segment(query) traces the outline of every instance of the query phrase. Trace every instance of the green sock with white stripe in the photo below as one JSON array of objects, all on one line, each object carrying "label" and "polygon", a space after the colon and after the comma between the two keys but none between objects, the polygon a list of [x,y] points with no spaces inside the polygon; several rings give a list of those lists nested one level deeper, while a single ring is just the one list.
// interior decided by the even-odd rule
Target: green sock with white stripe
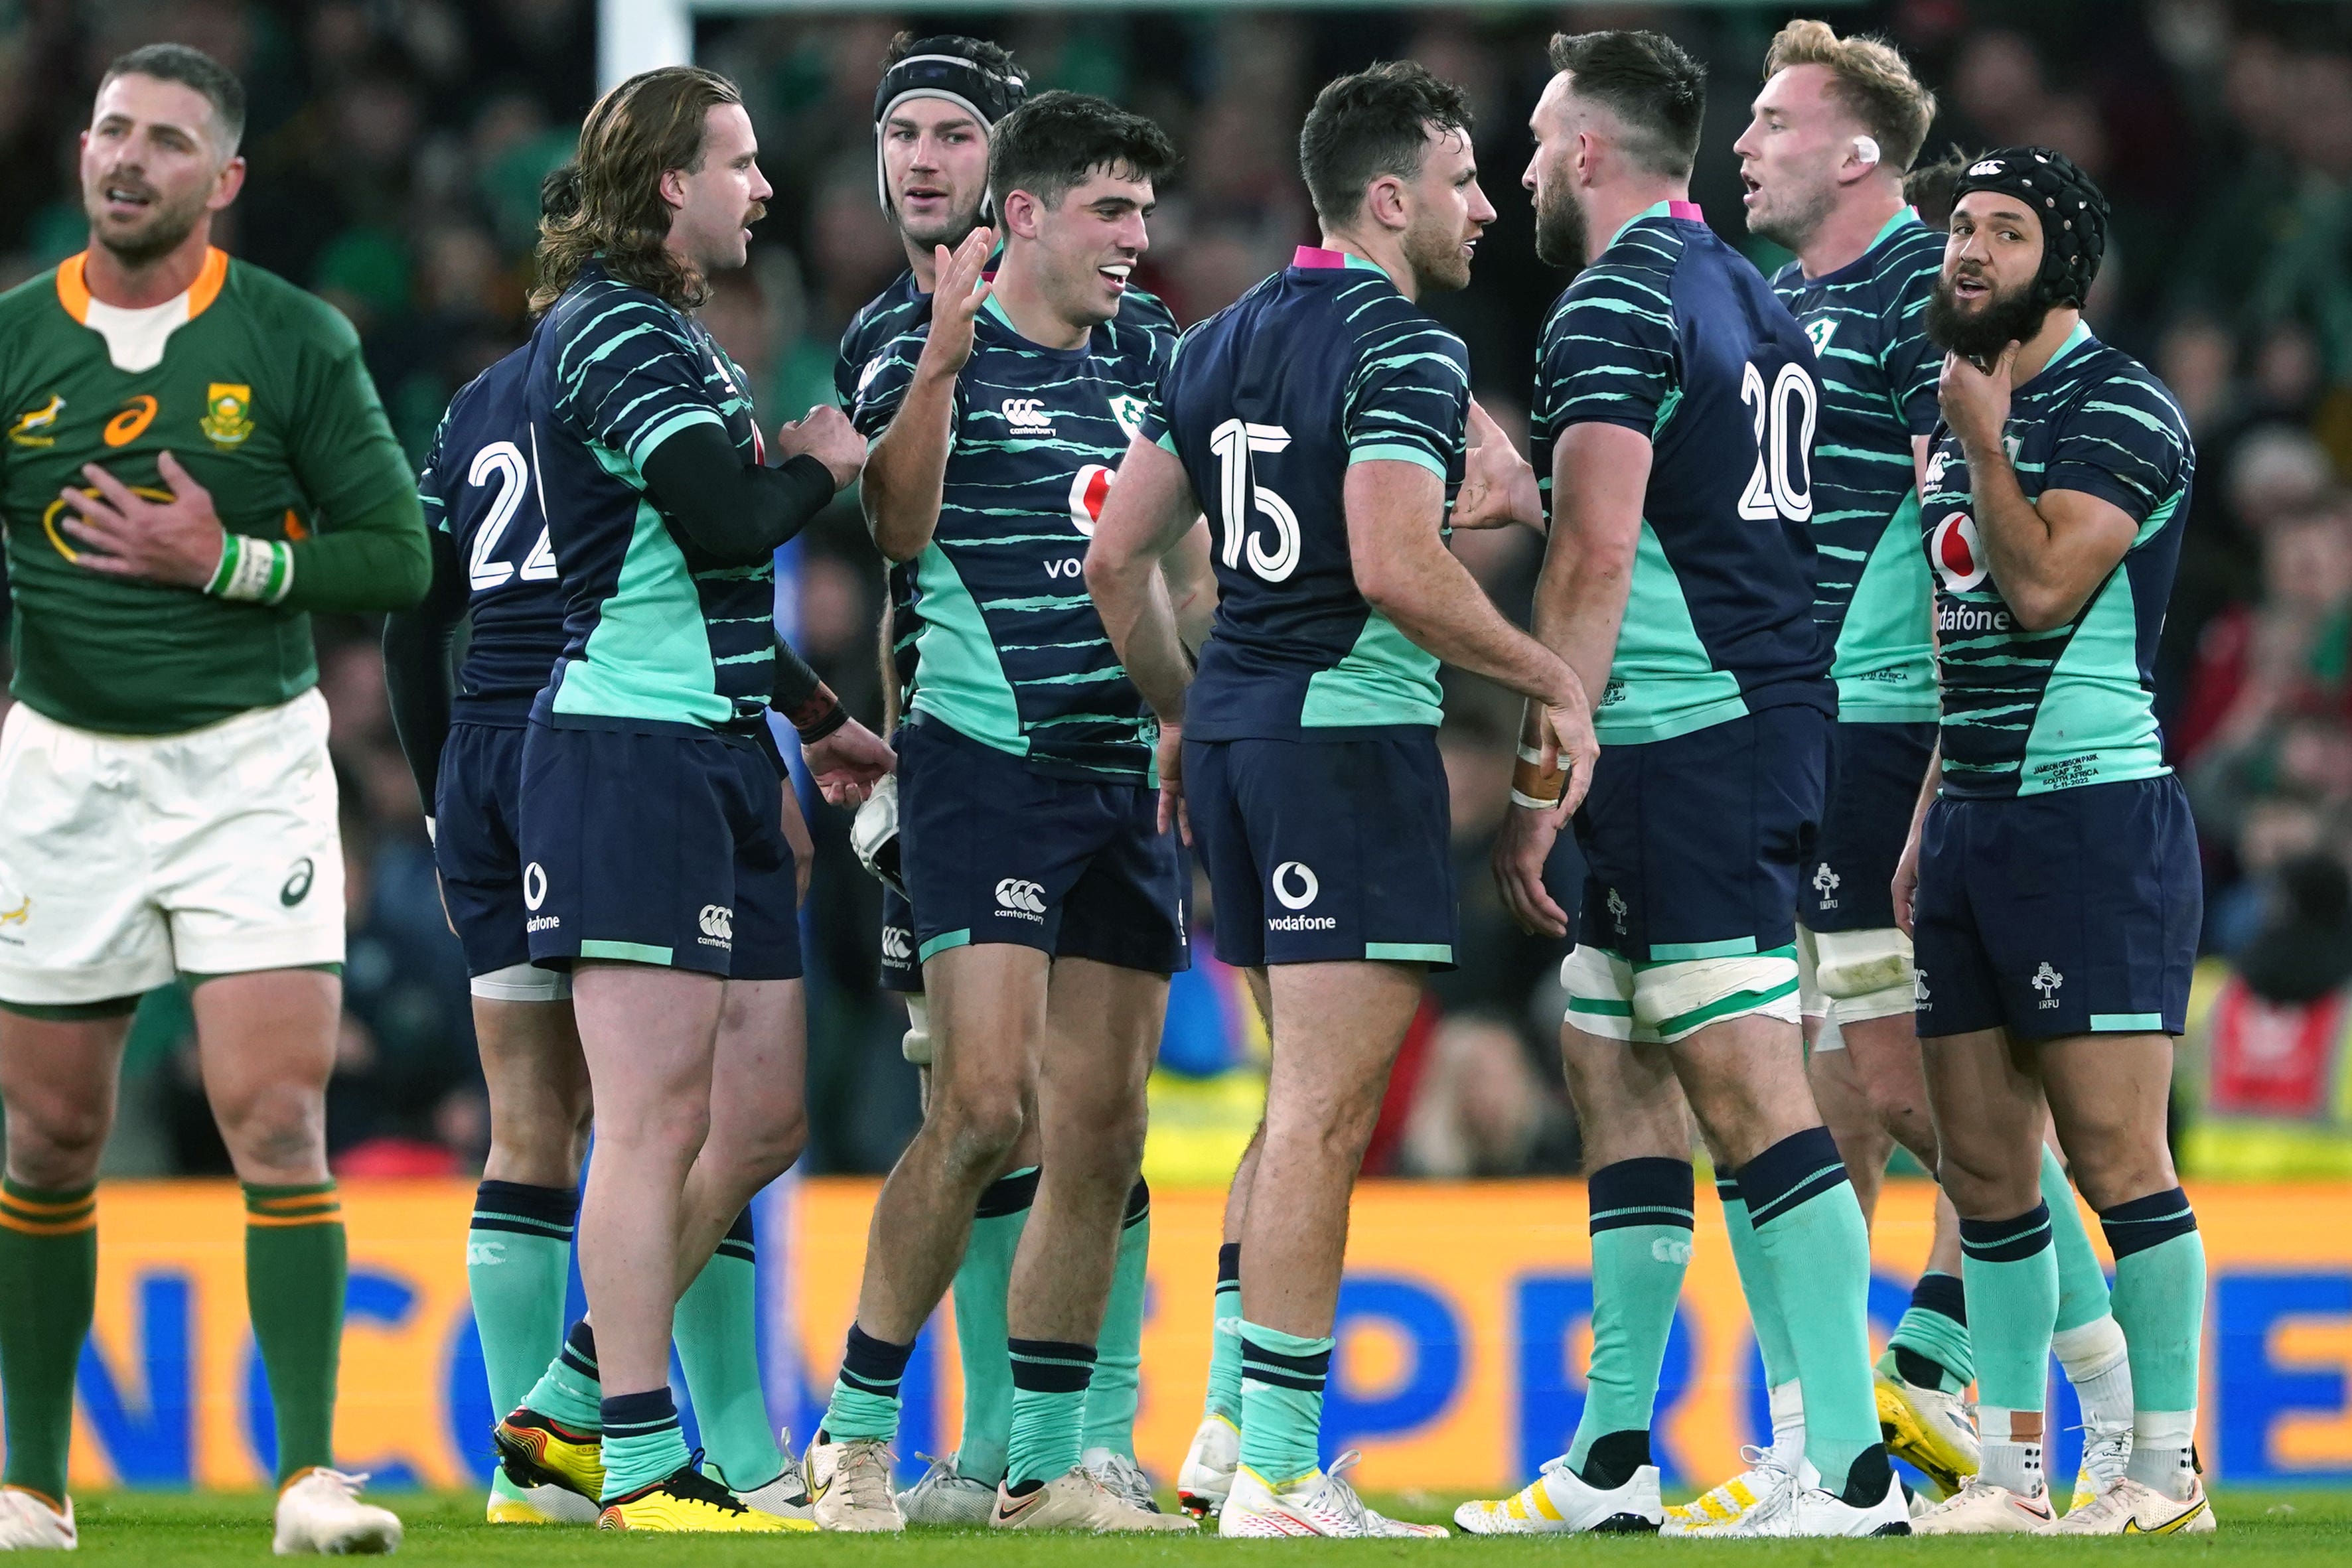
[{"label": "green sock with white stripe", "polygon": [[601,1452],[606,1473],[601,1499],[606,1503],[671,1476],[690,1462],[670,1388],[665,1386],[650,1391],[605,1397],[601,1406],[603,1434]]},{"label": "green sock with white stripe", "polygon": [[1964,1276],[1971,1309],[1982,1436],[1982,1474],[1988,1481],[2025,1496],[2043,1490],[2042,1455],[2049,1355],[2058,1301],[2058,1275],[2046,1204],[2007,1220],[1960,1220]]},{"label": "green sock with white stripe", "polygon": [[2055,1328],[2062,1332],[2083,1327],[2112,1313],[2106,1275],[2088,1237],[2069,1178],[2055,1152],[2043,1145],[2040,1186],[2042,1199],[2050,1213],[2053,1242],[2059,1275],[2059,1299]]},{"label": "green sock with white stripe", "polygon": [[574,1433],[593,1434],[601,1430],[602,1389],[592,1324],[584,1319],[573,1324],[562,1347],[521,1403]]},{"label": "green sock with white stripe", "polygon": [[1794,1385],[1798,1378],[1797,1364],[1785,1317],[1738,1179],[1727,1174],[1717,1175],[1717,1189],[1738,1273],[1748,1307],[1768,1389]]},{"label": "green sock with white stripe", "polygon": [[1228,1240],[1219,1246],[1218,1276],[1214,1291],[1212,1343],[1203,1416],[1222,1418],[1238,1428],[1242,1412],[1243,1358],[1240,1333],[1241,1325],[1240,1242]]},{"label": "green sock with white stripe", "polygon": [[1648,1433],[1664,1358],[1690,1254],[1693,1223],[1694,1174],[1689,1161],[1646,1156],[1617,1162],[1592,1172],[1588,1183],[1593,1290],[1592,1349],[1584,1406],[1567,1456],[1570,1466],[1591,1485],[1622,1485],[1622,1479],[1586,1474],[1595,1443],[1616,1433]]},{"label": "green sock with white stripe", "polygon": [[2126,1336],[2135,1399],[2135,1437],[2128,1475],[2176,1499],[2185,1497],[2195,1480],[2191,1456],[2208,1268],[2200,1234],[2186,1195],[2178,1186],[2100,1211],[2102,1225],[2117,1264],[2113,1312]]},{"label": "green sock with white stripe", "polygon": [[[467,1242],[467,1285],[493,1411],[500,1418],[525,1402],[534,1382],[558,1354],[563,1341],[567,1283],[578,1195],[573,1190],[486,1179],[478,1186]],[[491,1479],[494,1495],[511,1500],[521,1493],[499,1469]]]},{"label": "green sock with white stripe", "polygon": [[1968,1323],[1965,1289],[1959,1277],[1930,1270],[1919,1276],[1909,1304],[1889,1339],[1887,1349],[1878,1363],[1880,1368],[1914,1385],[1956,1394],[1964,1390],[1975,1376],[1974,1358]]}]

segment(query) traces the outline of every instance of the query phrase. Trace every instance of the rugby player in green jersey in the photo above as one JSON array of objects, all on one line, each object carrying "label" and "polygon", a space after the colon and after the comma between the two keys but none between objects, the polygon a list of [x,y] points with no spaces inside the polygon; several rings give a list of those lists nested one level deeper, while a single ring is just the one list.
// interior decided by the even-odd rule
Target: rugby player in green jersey
[{"label": "rugby player in green jersey", "polygon": [[97,1262],[95,1185],[131,1015],[142,994],[177,977],[191,988],[205,1090],[245,1194],[248,1301],[276,1416],[263,1440],[278,1472],[278,1552],[391,1551],[402,1526],[333,1468],[331,1444],[346,1247],[324,1145],[324,1101],[340,1015],[344,909],[336,799],[307,612],[404,609],[425,590],[429,562],[417,497],[348,323],[322,302],[211,246],[211,221],[240,191],[244,93],[236,78],[197,50],[159,44],[116,59],[101,82],[79,157],[89,248],[0,298],[0,498],[14,605],[15,704],[0,739],[0,1097],[6,1106],[6,1175],[0,1191],[0,1384],[5,1384],[6,1469],[0,1482],[0,1548],[70,1548],[77,1539],[66,1484],[76,1364],[91,1321]]}]

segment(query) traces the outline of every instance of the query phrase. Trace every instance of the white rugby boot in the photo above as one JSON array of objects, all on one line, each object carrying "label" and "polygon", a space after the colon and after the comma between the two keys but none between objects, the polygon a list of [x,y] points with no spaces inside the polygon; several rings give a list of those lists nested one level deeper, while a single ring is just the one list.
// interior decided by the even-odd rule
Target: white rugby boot
[{"label": "white rugby boot", "polygon": [[2043,1529],[2040,1533],[2056,1535],[2153,1535],[2214,1532],[2219,1527],[2200,1479],[2192,1478],[2189,1498],[2179,1500],[2127,1476],[2109,1486],[2087,1505],[2073,1510]]},{"label": "white rugby boot", "polygon": [[1913,1534],[1923,1535],[2010,1533],[2035,1533],[2047,1528],[2054,1517],[2047,1492],[2029,1497],[1979,1477],[1969,1478],[1957,1492],[1913,1520]]},{"label": "white rugby boot", "polygon": [[989,1524],[997,1490],[987,1482],[959,1473],[956,1454],[939,1458],[919,1455],[929,1467],[913,1486],[897,1494],[897,1502],[906,1524],[935,1527],[983,1528]]},{"label": "white rugby boot", "polygon": [[1809,1538],[1850,1538],[1910,1535],[1913,1531],[1908,1497],[1899,1479],[1890,1473],[1885,1495],[1876,1502],[1861,1508],[1846,1503],[1839,1494],[1826,1490],[1810,1461],[1800,1461],[1800,1484],[1789,1512],[1787,1535]]},{"label": "white rugby boot", "polygon": [[1237,1465],[1231,1490],[1219,1513],[1219,1534],[1226,1536],[1266,1538],[1305,1537],[1364,1538],[1441,1537],[1449,1533],[1444,1527],[1389,1519],[1368,1507],[1343,1476],[1361,1458],[1355,1449],[1338,1456],[1328,1469],[1318,1469],[1278,1492],[1254,1470]]},{"label": "white rugby boot", "polygon": [[1015,1497],[1000,1485],[988,1522],[992,1529],[1130,1533],[1198,1531],[1197,1523],[1188,1516],[1141,1508],[1112,1492],[1083,1462],[1024,1495]]},{"label": "white rugby boot", "polygon": [[2126,1474],[2132,1448],[2133,1430],[2129,1422],[2100,1423],[2086,1420],[2084,1446],[2074,1490],[2069,1504],[2069,1511],[2084,1509]]},{"label": "white rugby boot", "polygon": [[515,1488],[520,1496],[509,1496],[495,1488],[487,1496],[486,1522],[496,1525],[551,1525],[567,1524],[593,1525],[601,1513],[600,1504],[562,1487],[552,1485]]},{"label": "white rugby boot", "polygon": [[893,1454],[885,1440],[866,1438],[828,1443],[821,1432],[803,1456],[804,1481],[812,1507],[811,1516],[820,1530],[850,1532],[902,1532],[906,1522],[891,1489]]},{"label": "white rugby boot", "polygon": [[1561,1455],[1545,1462],[1535,1480],[1508,1498],[1491,1500],[1474,1500],[1461,1504],[1453,1515],[1457,1525],[1472,1534],[1651,1532],[1660,1530],[1664,1517],[1658,1467],[1642,1465],[1622,1487],[1606,1490],[1586,1484]]},{"label": "white rugby boot", "polygon": [[1178,1473],[1176,1485],[1180,1504],[1186,1512],[1204,1518],[1222,1508],[1233,1485],[1238,1461],[1240,1435],[1234,1423],[1221,1415],[1208,1415],[1200,1422]]},{"label": "white rugby boot", "polygon": [[0,1487],[0,1551],[39,1550],[75,1550],[79,1543],[71,1500],[67,1498],[61,1513],[31,1490],[15,1487]]},{"label": "white rugby boot", "polygon": [[1082,1457],[1082,1463],[1114,1496],[1137,1508],[1154,1512],[1161,1512],[1150,1479],[1133,1457],[1104,1446],[1087,1449]]},{"label": "white rugby boot", "polygon": [[1660,1530],[1662,1535],[1677,1536],[1705,1533],[1712,1538],[1757,1533],[1753,1522],[1786,1506],[1798,1481],[1794,1472],[1772,1448],[1743,1445],[1739,1455],[1748,1469],[1688,1504],[1666,1506]]},{"label": "white rugby boot", "polygon": [[388,1553],[397,1550],[404,1534],[400,1520],[387,1510],[360,1501],[357,1493],[368,1477],[316,1467],[295,1477],[280,1492],[276,1504],[273,1551],[277,1555]]}]

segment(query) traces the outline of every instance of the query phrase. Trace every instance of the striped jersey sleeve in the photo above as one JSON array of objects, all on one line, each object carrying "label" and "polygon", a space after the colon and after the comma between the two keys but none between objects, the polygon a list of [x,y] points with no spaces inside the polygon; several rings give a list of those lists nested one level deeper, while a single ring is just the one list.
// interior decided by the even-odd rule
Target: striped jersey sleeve
[{"label": "striped jersey sleeve", "polygon": [[1341,429],[1349,464],[1373,460],[1402,460],[1424,467],[1448,481],[1457,478],[1470,399],[1467,350],[1460,339],[1425,317],[1391,288],[1381,294],[1369,284],[1356,286],[1374,296],[1359,325],[1358,359],[1342,397]]},{"label": "striped jersey sleeve", "polygon": [[1898,247],[1887,259],[1888,277],[1884,280],[1881,364],[1888,391],[1909,434],[1916,436],[1931,434],[1940,418],[1938,385],[1945,353],[1927,337],[1926,315],[1934,278],[1940,270],[1942,246],[1933,231],[1923,231],[1923,242]]},{"label": "striped jersey sleeve", "polygon": [[891,340],[866,364],[859,373],[850,409],[851,423],[860,434],[872,441],[888,428],[910,386],[926,341],[928,322],[921,329],[905,333]]},{"label": "striped jersey sleeve", "polygon": [[2185,482],[2192,461],[2189,441],[2177,404],[2161,386],[2137,366],[2132,372],[2109,378],[2070,411],[2049,455],[2038,494],[2059,488],[2087,493],[2116,505],[2137,523],[2145,523],[2158,506],[2176,497]]},{"label": "striped jersey sleeve", "polygon": [[646,291],[601,279],[563,306],[569,316],[555,371],[559,394],[555,413],[583,437],[625,458],[639,471],[657,445],[679,430],[695,423],[725,424],[708,379],[711,373],[709,358],[698,349],[677,313]]},{"label": "striped jersey sleeve", "polygon": [[1646,225],[1611,249],[1632,254],[1588,267],[1564,293],[1542,335],[1538,415],[1547,444],[1575,423],[1608,423],[1652,434],[1678,389],[1679,360],[1670,291],[1674,265],[1681,254],[1682,239],[1661,225]]}]

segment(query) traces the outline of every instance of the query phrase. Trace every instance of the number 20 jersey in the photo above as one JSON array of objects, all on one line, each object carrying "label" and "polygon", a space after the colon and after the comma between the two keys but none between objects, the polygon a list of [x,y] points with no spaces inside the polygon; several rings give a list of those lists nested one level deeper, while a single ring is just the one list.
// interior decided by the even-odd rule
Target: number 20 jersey
[{"label": "number 20 jersey", "polygon": [[1653,452],[1628,603],[1595,727],[1604,745],[1671,739],[1765,708],[1796,703],[1834,711],[1829,650],[1812,618],[1816,568],[1810,465],[1820,407],[1812,350],[1797,322],[1754,267],[1712,233],[1690,203],[1659,203],[1626,225],[1557,301],[1541,336],[1533,410],[1533,462],[1548,495],[1556,442],[1574,424],[1618,423],[1650,438]]},{"label": "number 20 jersey", "polygon": [[1450,496],[1461,481],[1469,389],[1466,349],[1369,263],[1334,252],[1302,246],[1294,263],[1186,334],[1145,418],[1144,434],[1181,458],[1209,521],[1220,606],[1187,701],[1185,734],[1192,740],[1365,738],[1398,726],[1435,726],[1442,717],[1436,659],[1411,643],[1356,590],[1342,495],[1349,466],[1384,459],[1412,463],[1439,476]]},{"label": "number 20 jersey", "polygon": [[428,527],[448,535],[468,582],[469,636],[454,697],[451,716],[457,720],[520,727],[564,646],[565,598],[551,544],[543,489],[540,486],[525,394],[534,345],[526,343],[495,363],[456,394],[441,423],[416,485]]}]

